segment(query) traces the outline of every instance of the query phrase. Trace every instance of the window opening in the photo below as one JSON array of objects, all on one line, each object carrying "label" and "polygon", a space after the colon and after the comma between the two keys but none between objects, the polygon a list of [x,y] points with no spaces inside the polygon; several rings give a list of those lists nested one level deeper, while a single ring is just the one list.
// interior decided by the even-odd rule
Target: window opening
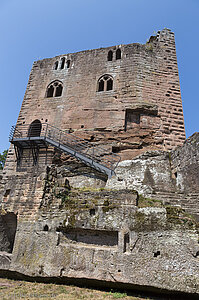
[{"label": "window opening", "polygon": [[112,152],[115,153],[119,153],[120,151],[121,150],[119,146],[112,146]]},{"label": "window opening", "polygon": [[99,86],[98,91],[104,91],[104,81],[102,78],[99,82]]},{"label": "window opening", "polygon": [[44,231],[48,231],[49,229],[48,225],[46,224],[43,229]]},{"label": "window opening", "polygon": [[121,59],[121,50],[118,48],[116,51],[116,60]]},{"label": "window opening", "polygon": [[107,91],[110,90],[114,89],[113,88],[113,82],[111,78],[108,80],[107,81]]},{"label": "window opening", "polygon": [[63,88],[61,84],[59,84],[56,88],[55,97],[58,97],[62,95],[62,90]]},{"label": "window opening", "polygon": [[67,60],[67,68],[71,67],[70,66],[70,60]]},{"label": "window opening", "polygon": [[5,215],[1,215],[0,218],[1,231],[1,235],[2,239],[0,245],[0,251],[5,251],[9,253],[12,253],[14,244],[16,231],[17,227],[17,216],[13,213],[6,213]]},{"label": "window opening", "polygon": [[105,91],[109,91],[113,89],[113,80],[111,76],[109,75],[105,75],[101,77],[98,82],[98,92]]},{"label": "window opening", "polygon": [[53,97],[54,92],[54,88],[52,84],[48,89],[47,91],[47,95],[48,99],[49,97]]},{"label": "window opening", "polygon": [[64,56],[61,60],[61,69],[64,69],[65,64],[65,60]]},{"label": "window opening", "polygon": [[138,112],[128,109],[127,108],[125,115],[125,119],[124,130],[127,131],[127,129],[130,129],[139,127],[140,123],[140,114]]},{"label": "window opening", "polygon": [[[67,242],[70,241],[74,243],[83,243],[89,245],[105,246],[112,247],[117,247],[118,245],[118,232],[116,231],[95,230],[87,229],[81,228],[83,229],[77,228],[68,228],[65,230],[61,228],[62,236],[63,240],[67,239]],[[84,227],[84,224],[82,224],[82,227]]]},{"label": "window opening", "polygon": [[46,96],[47,98],[54,97],[60,97],[62,95],[63,87],[62,83],[59,81],[54,81],[54,82],[50,84],[47,88]]},{"label": "window opening", "polygon": [[125,233],[124,238],[124,252],[128,252],[129,250],[129,233]]},{"label": "window opening", "polygon": [[112,61],[113,57],[113,52],[110,50],[108,53],[108,61]]},{"label": "window opening", "polygon": [[55,70],[59,69],[58,68],[58,61],[56,61],[54,67]]}]

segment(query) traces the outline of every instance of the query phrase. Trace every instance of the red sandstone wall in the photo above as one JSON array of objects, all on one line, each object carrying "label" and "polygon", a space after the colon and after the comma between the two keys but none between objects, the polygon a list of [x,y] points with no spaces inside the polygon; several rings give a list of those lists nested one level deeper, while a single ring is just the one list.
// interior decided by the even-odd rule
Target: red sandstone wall
[{"label": "red sandstone wall", "polygon": [[[154,120],[149,117],[145,116],[140,129],[155,130],[153,137],[149,144],[156,144],[156,138],[163,149],[171,149],[178,145],[181,145],[185,138],[185,133],[177,64],[174,35],[170,30],[165,29],[159,32],[156,37],[152,37],[146,45],[135,44],[123,45],[86,51],[70,54],[35,62],[33,66],[18,121],[18,123],[30,124],[33,120],[39,119],[43,122],[47,122],[63,129],[71,128],[74,130],[79,130],[81,135],[85,131],[96,129],[116,131],[119,137],[118,130],[123,130],[125,121],[125,112],[126,108],[131,108],[132,104],[139,102],[158,104],[158,119]],[[56,79],[63,82],[63,92],[61,97],[50,98],[46,98],[46,89],[49,84]],[[110,74],[113,78],[113,90],[104,92],[97,92],[97,83],[99,78],[105,74]],[[59,69],[62,57],[71,60],[70,68]],[[115,49],[121,48],[122,55],[121,59],[115,60]],[[113,61],[107,61],[107,54],[110,49],[114,51]],[[55,61],[59,61],[59,65],[58,70],[53,70]],[[135,132],[131,131],[128,136],[133,136]],[[159,138],[164,138],[161,142]]]}]

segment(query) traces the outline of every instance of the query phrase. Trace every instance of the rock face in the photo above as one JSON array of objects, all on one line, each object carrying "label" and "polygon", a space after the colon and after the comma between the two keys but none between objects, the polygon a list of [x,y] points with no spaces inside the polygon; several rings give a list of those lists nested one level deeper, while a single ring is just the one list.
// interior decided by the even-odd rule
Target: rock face
[{"label": "rock face", "polygon": [[[132,287],[139,287],[143,289],[179,291],[190,293],[198,293],[198,286],[199,282],[198,275],[199,269],[198,258],[199,248],[195,221],[184,213],[181,209],[169,207],[154,207],[163,205],[159,202],[150,202],[152,207],[138,207],[146,205],[141,197],[140,201],[136,192],[126,192],[127,198],[121,191],[121,200],[117,201],[115,196],[120,197],[120,192],[83,190],[76,189],[70,191],[69,195],[63,200],[61,205],[51,199],[50,203],[40,208],[36,222],[22,220],[18,227],[15,244],[9,269],[33,277],[49,277],[87,279],[117,283],[117,287],[124,283]],[[133,205],[137,202],[138,206]]]},{"label": "rock face", "polygon": [[195,215],[198,220],[199,216],[199,210],[198,206],[199,194],[199,133],[196,133],[186,140],[183,146],[176,149],[170,152],[160,151],[156,151],[146,152],[132,160],[125,161],[121,162],[116,170],[116,176],[108,180],[106,186],[108,188],[113,188],[120,189],[131,188],[136,189],[139,193],[152,198],[163,200],[165,204],[178,205]]}]

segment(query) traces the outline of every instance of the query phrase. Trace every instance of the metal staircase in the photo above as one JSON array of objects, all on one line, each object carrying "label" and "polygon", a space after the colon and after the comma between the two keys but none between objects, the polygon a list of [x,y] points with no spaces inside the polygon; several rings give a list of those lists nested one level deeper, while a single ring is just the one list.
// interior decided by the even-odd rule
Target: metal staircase
[{"label": "metal staircase", "polygon": [[80,138],[76,136],[68,131],[64,131],[46,123],[42,124],[37,120],[36,124],[34,122],[28,125],[22,125],[12,126],[9,137],[9,141],[14,145],[18,164],[20,164],[21,159],[23,154],[23,149],[31,149],[34,164],[38,163],[37,162],[38,154],[40,148],[46,148],[50,145],[64,152],[73,156],[87,165],[103,173],[107,174],[109,178],[114,174],[114,171],[118,164],[120,160],[120,156],[113,153],[107,153],[107,150],[100,147],[94,145],[90,142]]}]

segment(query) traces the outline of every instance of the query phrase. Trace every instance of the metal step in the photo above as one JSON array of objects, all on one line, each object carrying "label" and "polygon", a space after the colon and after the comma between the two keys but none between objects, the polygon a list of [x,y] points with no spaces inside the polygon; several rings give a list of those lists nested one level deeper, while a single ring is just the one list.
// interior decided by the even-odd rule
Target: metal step
[{"label": "metal step", "polygon": [[46,123],[45,124],[37,123],[36,128],[33,123],[29,125],[21,125],[13,126],[11,130],[9,139],[11,143],[15,145],[15,150],[18,162],[20,163],[21,158],[20,155],[23,155],[23,149],[32,149],[33,158],[35,163],[37,162],[37,154],[39,148],[45,148],[50,145],[72,156],[81,161],[85,164],[103,173],[108,175],[109,179],[114,173],[114,171],[118,164],[120,160],[120,156],[113,153],[107,153],[107,150],[100,147],[96,147],[87,141],[80,138],[68,132],[63,131],[57,128]]}]

